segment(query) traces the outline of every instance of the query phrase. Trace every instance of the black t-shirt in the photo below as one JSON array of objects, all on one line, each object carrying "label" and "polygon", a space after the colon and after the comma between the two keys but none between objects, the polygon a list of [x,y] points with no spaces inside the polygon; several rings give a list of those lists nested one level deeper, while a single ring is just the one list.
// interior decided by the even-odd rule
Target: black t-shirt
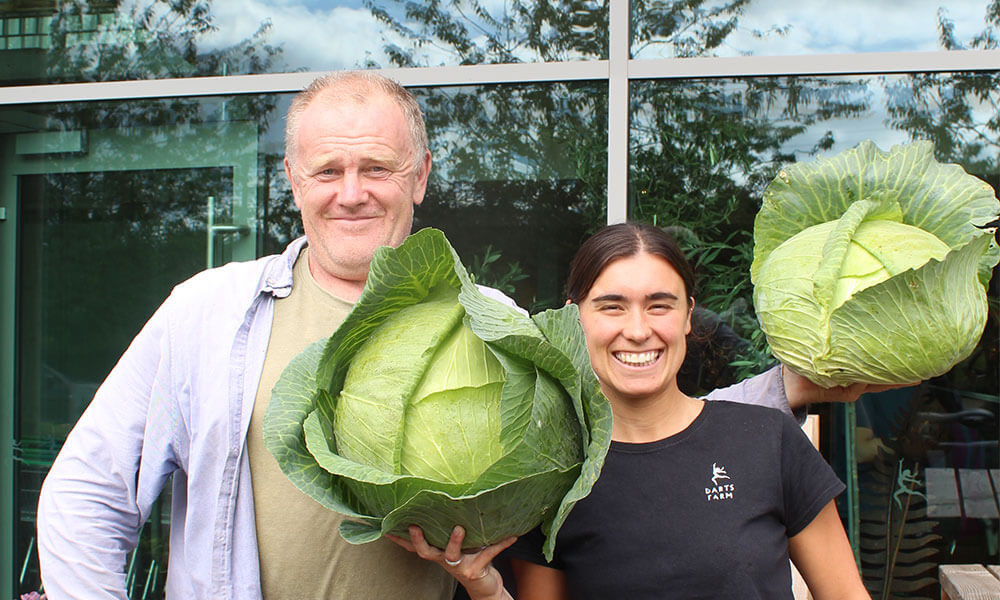
[{"label": "black t-shirt", "polygon": [[730,599],[739,600],[792,598],[786,538],[798,533],[845,487],[792,418],[779,411],[755,406],[718,401],[706,403],[701,413],[687,429],[662,441],[641,444],[613,443],[600,476],[591,493],[574,507],[558,534],[553,563],[547,564],[541,554],[542,534],[538,529],[520,538],[506,555],[564,570],[573,600],[621,598],[638,599]]}]

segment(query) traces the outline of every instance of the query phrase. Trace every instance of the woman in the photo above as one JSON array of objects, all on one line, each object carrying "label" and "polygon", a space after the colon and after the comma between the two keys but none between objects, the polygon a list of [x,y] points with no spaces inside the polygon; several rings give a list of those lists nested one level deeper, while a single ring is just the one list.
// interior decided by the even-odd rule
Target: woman
[{"label": "woman", "polygon": [[[612,443],[602,472],[590,495],[578,503],[558,533],[554,561],[548,565],[541,556],[541,532],[525,534],[510,550],[520,600],[571,598],[791,598],[789,555],[803,575],[814,598],[867,598],[833,500],[845,488],[792,419],[776,410],[727,402],[708,402],[685,395],[677,386],[677,372],[684,359],[693,306],[693,271],[677,246],[663,231],[647,225],[627,224],[606,227],[586,241],[573,260],[568,283],[569,300],[577,304],[593,368],[613,409]],[[460,555],[462,533],[459,527],[443,552],[427,546],[417,528],[411,528],[412,542],[396,541],[431,560],[437,560],[465,586],[472,599],[509,598],[490,559],[515,541],[510,539],[472,555]]]}]

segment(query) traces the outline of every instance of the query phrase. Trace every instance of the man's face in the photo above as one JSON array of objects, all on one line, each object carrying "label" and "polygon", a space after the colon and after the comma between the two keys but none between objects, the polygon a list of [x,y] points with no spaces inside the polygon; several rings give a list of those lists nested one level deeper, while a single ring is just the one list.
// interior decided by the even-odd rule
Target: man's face
[{"label": "man's face", "polygon": [[383,245],[398,246],[411,231],[414,206],[422,202],[430,166],[430,154],[416,156],[403,111],[393,102],[382,95],[374,95],[364,105],[343,99],[335,103],[321,94],[302,112],[297,133],[297,143],[291,161],[286,157],[285,168],[292,187],[295,204],[300,210],[310,250],[309,261],[310,272],[321,286],[344,299],[353,300],[361,293],[375,248]]}]

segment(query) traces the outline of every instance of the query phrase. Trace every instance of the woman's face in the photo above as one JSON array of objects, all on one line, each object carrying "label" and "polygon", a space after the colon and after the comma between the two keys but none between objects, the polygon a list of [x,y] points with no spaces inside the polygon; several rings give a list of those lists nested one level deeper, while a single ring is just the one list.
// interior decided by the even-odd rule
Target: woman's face
[{"label": "woman's face", "polygon": [[579,304],[580,317],[593,367],[606,395],[613,400],[640,400],[655,399],[677,391],[676,375],[684,359],[686,349],[685,336],[690,330],[691,303],[685,291],[683,280],[668,262],[655,255],[641,253],[612,261],[601,272],[588,294]]}]

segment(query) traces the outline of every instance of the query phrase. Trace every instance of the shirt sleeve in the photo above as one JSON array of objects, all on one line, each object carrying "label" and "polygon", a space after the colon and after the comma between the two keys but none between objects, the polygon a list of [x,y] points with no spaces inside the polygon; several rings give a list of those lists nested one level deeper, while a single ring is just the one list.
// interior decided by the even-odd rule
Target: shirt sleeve
[{"label": "shirt sleeve", "polygon": [[37,516],[38,551],[44,588],[50,600],[67,598],[126,599],[124,571],[127,553],[135,547],[139,532],[169,474],[175,469],[178,461],[173,450],[180,420],[174,395],[169,392],[169,349],[165,311],[161,307],[137,336],[99,389],[68,437],[41,487]]},{"label": "shirt sleeve", "polygon": [[828,503],[844,491],[846,486],[841,482],[825,459],[815,448],[799,425],[789,418],[783,418],[781,453],[782,469],[782,492],[785,510],[785,523],[787,535],[791,537],[802,531],[819,513]]},{"label": "shirt sleeve", "polygon": [[745,404],[763,406],[780,410],[785,413],[793,416],[801,424],[805,422],[807,410],[803,409],[792,411],[785,393],[781,366],[777,365],[761,374],[744,380],[734,385],[712,391],[704,398],[709,401],[724,400]]}]

